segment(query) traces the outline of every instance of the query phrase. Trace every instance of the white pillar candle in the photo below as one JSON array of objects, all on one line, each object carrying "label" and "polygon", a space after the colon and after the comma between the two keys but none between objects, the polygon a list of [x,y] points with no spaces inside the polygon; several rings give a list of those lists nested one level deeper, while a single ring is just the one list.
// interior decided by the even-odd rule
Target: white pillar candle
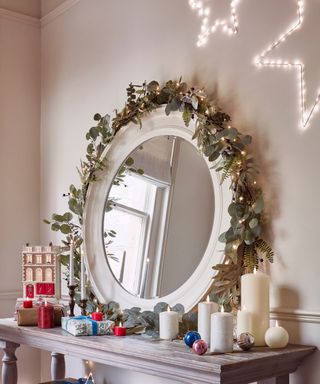
[{"label": "white pillar candle", "polygon": [[209,300],[209,296],[207,296],[207,301],[198,303],[198,331],[202,339],[205,340],[208,345],[210,345],[210,336],[211,318],[211,314],[217,312],[218,312],[219,308],[218,304]]},{"label": "white pillar candle", "polygon": [[221,312],[216,312],[211,315],[211,335],[210,350],[211,352],[224,353],[233,352],[233,318],[232,314],[224,312],[223,306]]},{"label": "white pillar candle", "polygon": [[289,337],[288,333],[283,327],[279,326],[277,320],[276,323],[275,327],[270,327],[267,331],[265,335],[265,341],[267,345],[271,348],[282,348],[286,347],[289,341]]},{"label": "white pillar candle", "polygon": [[239,310],[237,313],[237,337],[242,333],[248,333],[252,334],[252,316],[250,312],[244,309],[245,310]]},{"label": "white pillar candle", "polygon": [[81,300],[85,300],[86,298],[86,285],[85,269],[84,258],[84,253],[82,247],[81,249],[81,279],[80,283],[81,285]]},{"label": "white pillar candle", "polygon": [[74,285],[74,244],[72,239],[70,242],[70,248],[69,265],[69,286]]},{"label": "white pillar candle", "polygon": [[179,324],[178,313],[174,312],[175,311],[170,311],[170,307],[168,307],[168,310],[160,313],[159,316],[159,335],[161,339],[170,340],[172,340],[176,338],[178,334],[179,330]]},{"label": "white pillar candle", "polygon": [[255,340],[255,346],[265,346],[265,333],[269,326],[269,278],[265,273],[255,271],[254,273],[245,274],[241,278],[241,306],[251,313],[252,317],[252,334]]}]

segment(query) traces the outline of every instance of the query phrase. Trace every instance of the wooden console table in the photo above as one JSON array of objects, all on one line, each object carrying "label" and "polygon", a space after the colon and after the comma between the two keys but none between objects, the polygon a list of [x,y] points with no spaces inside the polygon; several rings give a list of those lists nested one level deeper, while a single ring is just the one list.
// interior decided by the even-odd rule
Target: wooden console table
[{"label": "wooden console table", "polygon": [[17,369],[15,351],[20,344],[53,352],[52,357],[51,371],[53,379],[64,378],[64,355],[71,355],[84,359],[175,380],[182,383],[197,384],[211,383],[242,384],[254,382],[265,383],[289,384],[289,374],[295,371],[301,363],[303,359],[314,351],[314,347],[291,345],[284,349],[278,350],[273,350],[266,347],[253,348],[250,352],[239,351],[227,354],[197,356],[181,342],[155,341],[147,340],[139,336],[122,337],[106,336],[75,337],[59,328],[44,330],[34,327],[18,327],[14,319],[0,319],[0,344],[4,352],[2,374],[2,384],[17,384]]}]

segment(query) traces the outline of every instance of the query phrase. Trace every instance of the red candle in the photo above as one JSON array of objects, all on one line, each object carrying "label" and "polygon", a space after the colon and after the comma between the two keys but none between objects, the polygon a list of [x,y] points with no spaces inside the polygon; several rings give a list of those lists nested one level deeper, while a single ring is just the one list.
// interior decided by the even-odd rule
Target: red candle
[{"label": "red candle", "polygon": [[49,328],[53,328],[54,326],[54,307],[46,302],[44,304],[42,303],[38,308],[38,327],[44,329]]},{"label": "red candle", "polygon": [[96,312],[93,312],[92,315],[92,320],[98,321],[102,321],[103,319],[103,313],[98,311],[100,310],[97,308]]},{"label": "red candle", "polygon": [[23,308],[31,308],[33,307],[33,303],[32,300],[28,299],[30,298],[28,296],[27,299],[23,301]]},{"label": "red candle", "polygon": [[115,326],[113,331],[115,336],[126,336],[126,327],[123,326],[121,322],[120,321],[119,326]]}]

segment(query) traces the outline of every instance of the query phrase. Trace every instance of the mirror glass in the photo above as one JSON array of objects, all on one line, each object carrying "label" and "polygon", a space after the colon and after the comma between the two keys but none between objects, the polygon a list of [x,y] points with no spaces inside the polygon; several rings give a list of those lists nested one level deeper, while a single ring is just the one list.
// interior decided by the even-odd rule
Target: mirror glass
[{"label": "mirror glass", "polygon": [[212,231],[214,212],[214,190],[209,168],[204,158],[192,144],[182,138],[171,136],[160,136],[143,143],[130,154],[118,171],[106,200],[103,227],[104,232],[105,254],[110,268],[114,277],[122,287],[134,296],[148,299],[166,296],[176,290],[193,274],[204,254]]}]

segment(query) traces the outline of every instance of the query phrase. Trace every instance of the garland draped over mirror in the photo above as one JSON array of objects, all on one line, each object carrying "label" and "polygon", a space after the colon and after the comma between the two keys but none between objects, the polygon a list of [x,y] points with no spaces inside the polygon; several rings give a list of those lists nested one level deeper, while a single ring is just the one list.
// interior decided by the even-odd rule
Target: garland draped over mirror
[{"label": "garland draped over mirror", "polygon": [[[258,171],[253,158],[247,149],[252,140],[251,135],[245,135],[232,125],[230,116],[222,111],[214,102],[210,101],[203,89],[189,86],[180,80],[176,81],[168,80],[162,88],[157,81],[134,86],[131,82],[127,89],[127,100],[124,108],[120,111],[115,110],[115,116],[111,119],[109,115],[94,114],[95,125],[85,134],[88,141],[86,159],[81,161],[78,170],[81,182],[80,188],[70,184],[69,191],[69,211],[62,215],[52,214],[51,221],[45,220],[53,231],[59,231],[65,235],[60,255],[62,264],[67,266],[69,262],[68,252],[72,240],[75,245],[75,275],[79,280],[80,272],[80,248],[83,240],[81,229],[88,188],[91,183],[99,182],[98,173],[107,166],[108,159],[102,156],[105,148],[110,144],[121,128],[132,122],[141,126],[144,117],[165,104],[165,112],[168,116],[173,111],[180,111],[185,125],[188,126],[191,120],[195,121],[196,128],[193,136],[202,154],[207,157],[213,168],[221,174],[221,184],[229,178],[233,197],[228,209],[230,216],[230,228],[219,236],[219,241],[224,243],[224,255],[221,263],[212,267],[216,272],[213,279],[212,292],[224,303],[237,303],[240,293],[240,278],[243,273],[250,272],[265,260],[273,262],[273,251],[262,235],[263,209],[264,205],[262,191],[257,184],[256,177]],[[134,168],[130,157],[116,177],[115,183],[123,182],[125,169],[129,169],[133,172],[142,172]],[[114,236],[112,232],[104,234],[106,238]]]}]

